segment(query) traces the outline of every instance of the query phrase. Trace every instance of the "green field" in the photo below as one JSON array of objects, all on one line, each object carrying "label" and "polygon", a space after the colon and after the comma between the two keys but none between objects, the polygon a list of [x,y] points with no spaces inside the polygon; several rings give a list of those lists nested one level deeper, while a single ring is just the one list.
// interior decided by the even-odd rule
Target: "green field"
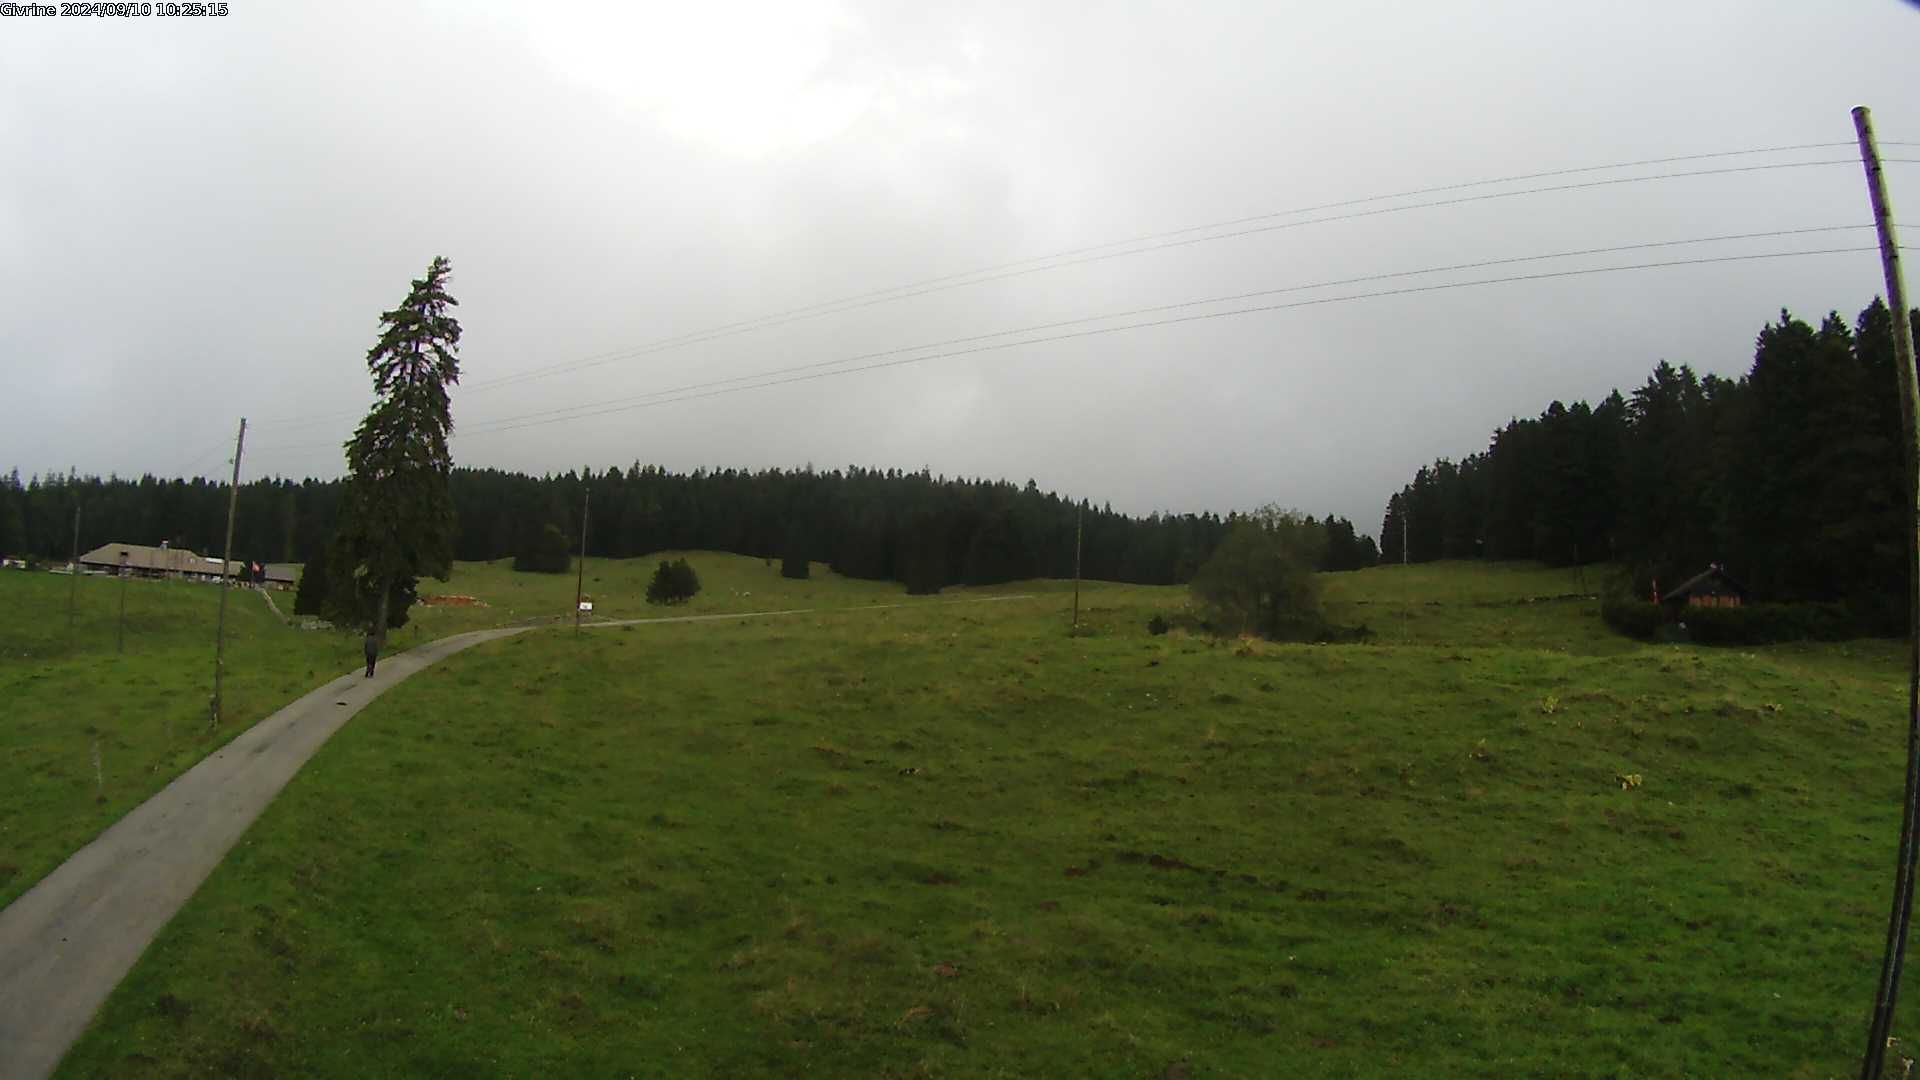
[{"label": "green field", "polygon": [[[228,594],[223,721],[217,728],[208,724],[219,591],[199,583],[9,572],[0,573],[0,697],[6,722],[0,725],[0,906],[4,906],[109,825],[233,736],[304,693],[360,664],[360,642],[355,634],[303,630],[283,624],[255,591]],[[818,581],[788,581],[768,572],[762,560],[709,555],[700,560],[709,587],[691,603],[670,610],[644,604],[644,588],[655,562],[591,563],[586,588],[596,595],[598,618],[698,614],[835,603],[881,603],[902,600],[898,584],[848,581],[820,570]],[[475,596],[486,606],[416,606],[407,627],[395,632],[389,652],[465,630],[569,619],[576,585],[574,575],[515,574],[506,560],[488,564],[457,564],[449,582],[423,581],[421,593]],[[276,593],[281,613],[292,615],[292,593]]]},{"label": "green field", "polygon": [[[463,1075],[1282,1076],[1286,1075],[1835,1076],[1852,1073],[1877,967],[1901,783],[1903,650],[1886,642],[1726,651],[1626,643],[1599,630],[1594,601],[1564,599],[1564,571],[1443,565],[1339,575],[1327,584],[1335,616],[1369,623],[1372,644],[1298,647],[1146,633],[1146,620],[1185,603],[1179,589],[1089,587],[1087,636],[1068,636],[1059,583],[1000,591],[1040,595],[972,605],[919,600],[903,608],[527,635],[472,649],[393,689],[337,735],[281,796],[123,983],[64,1066],[64,1075]],[[822,608],[890,602],[888,586],[788,583],[754,561],[698,556],[709,605],[773,599],[796,587]],[[604,594],[644,577],[633,567],[607,569]]]},{"label": "green field", "polygon": [[[222,725],[209,726],[219,590],[209,585],[175,582],[118,580],[8,571],[0,573],[0,821],[0,906],[10,901],[109,825],[214,749],[277,708],[352,666],[357,645],[341,635],[305,633],[284,627],[253,591],[234,591],[228,602]],[[124,650],[119,612],[125,595]],[[67,620],[70,599],[75,609],[71,631]]]},{"label": "green field", "polygon": [[[841,578],[816,565],[809,580],[781,578],[777,565],[750,557],[703,553],[667,552],[633,560],[589,560],[582,588],[595,604],[594,619],[603,620],[898,602],[906,598],[899,583]],[[421,581],[422,597],[450,594],[474,596],[488,603],[476,625],[502,625],[531,617],[570,619],[576,578],[573,573],[558,575],[513,572],[510,558],[487,563],[459,563],[449,582]],[[691,602],[668,609],[645,603],[645,589],[659,561],[690,556],[700,577],[702,590]],[[431,615],[444,616],[461,609],[435,608]]]}]

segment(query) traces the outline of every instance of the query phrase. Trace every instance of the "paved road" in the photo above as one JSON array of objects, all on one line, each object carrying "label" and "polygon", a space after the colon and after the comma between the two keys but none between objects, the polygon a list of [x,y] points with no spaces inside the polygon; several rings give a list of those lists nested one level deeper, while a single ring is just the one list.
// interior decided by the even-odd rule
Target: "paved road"
[{"label": "paved road", "polygon": [[432,642],[382,660],[371,680],[357,672],[335,679],[254,725],[136,808],[0,912],[0,1079],[39,1078],[49,1075],[112,990],[163,927],[209,875],[238,838],[328,737],[383,691],[442,658],[479,643],[523,632],[523,627],[467,633]]},{"label": "paved road", "polygon": [[[480,643],[528,631],[525,626],[471,632],[432,642],[382,660],[372,680],[355,673],[337,678],[260,721],[136,808],[0,912],[0,1080],[38,1080],[50,1074],[100,1006],[164,926],[210,874],[234,843],[301,767],[337,729],[383,691],[441,659]],[[982,603],[1031,598],[1025,594],[831,609],[795,609],[593,622],[590,628],[658,623],[683,623],[920,606],[930,603]]]}]

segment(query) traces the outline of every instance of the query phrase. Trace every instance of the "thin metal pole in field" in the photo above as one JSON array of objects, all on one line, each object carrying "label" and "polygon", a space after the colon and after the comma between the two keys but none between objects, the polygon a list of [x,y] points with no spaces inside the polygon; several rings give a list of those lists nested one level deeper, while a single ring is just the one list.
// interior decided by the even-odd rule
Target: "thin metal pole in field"
[{"label": "thin metal pole in field", "polygon": [[1076,537],[1072,627],[1077,629],[1082,565],[1082,549],[1084,505],[1076,510]]},{"label": "thin metal pole in field", "polygon": [[1878,235],[1892,321],[1905,439],[1906,469],[1905,490],[1910,514],[1905,539],[1908,550],[1910,667],[1908,703],[1908,752],[1902,823],[1887,940],[1861,1075],[1866,1080],[1879,1080],[1894,1014],[1914,900],[1916,856],[1920,856],[1920,845],[1916,839],[1916,817],[1920,815],[1920,427],[1916,427],[1916,416],[1920,411],[1920,381],[1916,377],[1914,342],[1894,222],[1868,109],[1860,106],[1852,111]]},{"label": "thin metal pole in field", "polygon": [[[1403,570],[1410,570],[1410,525],[1411,487],[1401,501]],[[1402,582],[1403,592],[1402,625],[1403,640],[1410,640],[1410,610],[1412,605],[1410,580],[1408,574],[1403,573]]]},{"label": "thin metal pole in field", "polygon": [[124,653],[124,630],[127,580],[129,567],[128,562],[128,553],[122,552],[119,570],[120,580],[119,597],[119,608],[116,632],[116,653]]},{"label": "thin metal pole in field", "polygon": [[219,586],[220,598],[216,635],[216,652],[213,693],[211,703],[210,726],[217,725],[221,718],[223,678],[224,619],[227,603],[232,542],[237,504],[237,489],[247,421],[242,417],[239,426],[230,484],[229,509]]},{"label": "thin metal pole in field", "polygon": [[72,542],[72,560],[70,564],[70,585],[68,629],[69,645],[71,645],[74,628],[78,578],[80,573],[78,560],[81,517],[81,508],[76,501]]},{"label": "thin metal pole in field", "polygon": [[579,560],[577,570],[574,630],[576,636],[580,628],[582,614],[584,571],[587,554],[587,540],[590,510],[590,489],[585,494],[583,502],[582,531]]}]

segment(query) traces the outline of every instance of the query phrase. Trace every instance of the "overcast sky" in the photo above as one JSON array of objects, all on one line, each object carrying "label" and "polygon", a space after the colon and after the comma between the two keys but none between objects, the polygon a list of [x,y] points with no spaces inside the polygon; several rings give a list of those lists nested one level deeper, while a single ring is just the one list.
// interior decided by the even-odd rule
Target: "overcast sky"
[{"label": "overcast sky", "polygon": [[[226,18],[0,18],[0,469],[221,475],[238,418],[250,418],[244,475],[338,476],[342,442],[370,397],[364,361],[378,322],[437,253],[453,260],[465,379],[454,400],[458,462],[537,472],[607,465],[893,467],[1025,481],[1134,512],[1226,510],[1272,502],[1345,515],[1376,533],[1386,497],[1427,460],[1477,451],[1508,417],[1638,384],[1661,357],[1730,376],[1746,370],[1755,332],[1780,310],[1852,315],[1882,288],[1870,251],[1559,278],[1330,303],[1050,341],[528,426],[496,425],[698,384],[847,358],[1116,312],[1381,274],[1593,248],[1870,222],[1848,109],[1871,105],[1888,156],[1920,158],[1920,9],[1897,0],[1556,3],[1393,2],[876,4],[830,2],[313,5],[233,0]],[[1305,291],[1036,332],[1029,337],[1448,281],[1736,254],[1871,246],[1869,229],[1538,261]],[[1384,194],[1611,163],[1804,144],[1832,146],[1492,185],[1179,234],[1186,244],[1086,262],[1024,260],[1138,237]],[[1022,271],[740,333],[704,334],[745,320],[1015,262]],[[1318,217],[1589,180],[1789,162],[1840,162],[1490,199],[1311,224]],[[1889,166],[1896,207],[1920,207],[1920,165]],[[612,355],[606,362],[496,385],[495,379]]]}]

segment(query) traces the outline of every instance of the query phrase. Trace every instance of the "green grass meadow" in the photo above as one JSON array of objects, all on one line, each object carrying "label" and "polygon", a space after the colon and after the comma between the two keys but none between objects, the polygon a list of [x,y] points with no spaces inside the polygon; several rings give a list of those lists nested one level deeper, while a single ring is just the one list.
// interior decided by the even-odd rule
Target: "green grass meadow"
[{"label": "green grass meadow", "polygon": [[[581,585],[594,604],[593,620],[610,620],[900,602],[906,598],[899,583],[842,578],[815,564],[808,580],[781,578],[778,564],[750,557],[709,553],[665,552],[629,560],[588,560]],[[486,563],[459,563],[449,582],[421,581],[421,596],[450,595],[474,596],[490,605],[485,609],[428,607],[429,617],[475,620],[475,625],[502,625],[530,619],[571,621],[576,574],[557,575],[513,572],[510,558]],[[660,560],[688,557],[695,567],[703,588],[691,601],[670,608],[647,604],[644,590]],[[1019,591],[1011,587],[988,591]]]},{"label": "green grass meadow", "polygon": [[80,577],[11,571],[0,572],[0,905],[5,905],[116,820],[227,740],[284,704],[352,666],[357,645],[340,635],[305,633],[283,626],[255,592],[235,589],[227,601],[222,725],[209,725],[219,590],[210,585],[181,582]]},{"label": "green grass meadow", "polygon": [[[1278,645],[1146,632],[1146,620],[1184,605],[1182,589],[1089,586],[1082,635],[1068,635],[1065,586],[1049,582],[900,603],[897,586],[783,580],[757,560],[695,556],[706,589],[692,614],[805,606],[848,609],[781,618],[537,632],[473,648],[398,686],[347,725],[290,785],[120,986],[61,1070],[64,1076],[1374,1076],[1843,1076],[1854,1071],[1879,960],[1903,769],[1904,650],[1891,641],[1731,651],[1638,644],[1609,636],[1567,572],[1481,565],[1380,568],[1328,580],[1334,617],[1377,632],[1367,645]],[[548,601],[498,566],[470,569],[445,591],[493,598],[492,618]],[[598,614],[649,613],[623,596],[652,566],[603,567]]]},{"label": "green grass meadow", "polygon": [[[360,639],[353,633],[305,630],[283,624],[255,591],[230,591],[227,608],[222,724],[209,725],[219,590],[203,583],[0,571],[0,907],[10,902],[101,831],[229,739],[296,698],[360,664]],[[601,591],[595,617],[655,617],[835,603],[885,603],[902,599],[899,585],[848,581],[822,571],[816,581],[788,581],[768,572],[762,560],[709,554],[699,560],[710,587],[689,604],[669,609],[644,604],[644,588],[656,562],[590,563],[586,588]],[[454,633],[525,622],[548,623],[570,619],[576,576],[513,573],[506,561],[457,565],[449,582],[423,581],[421,593],[475,596],[484,606],[415,606],[407,626],[393,633],[389,653]],[[273,594],[282,614],[291,615],[293,595]]]}]

